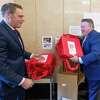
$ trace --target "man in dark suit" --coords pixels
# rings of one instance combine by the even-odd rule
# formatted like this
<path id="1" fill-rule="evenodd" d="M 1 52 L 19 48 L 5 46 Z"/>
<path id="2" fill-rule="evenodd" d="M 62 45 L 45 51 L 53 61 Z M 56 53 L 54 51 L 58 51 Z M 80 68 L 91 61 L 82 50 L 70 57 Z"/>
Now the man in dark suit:
<path id="1" fill-rule="evenodd" d="M 29 59 L 32 54 L 26 51 L 25 51 L 23 42 L 19 32 L 15 29 L 18 28 L 20 28 L 23 22 L 24 22 L 23 17 L 24 17 L 23 12 L 22 6 L 19 5 L 14 3 L 7 3 L 2 6 L 1 11 L 3 18 L 3 19 L 0 24 L 0 100 L 24 100 L 24 95 L 25 89 L 27 89 L 31 88 L 33 84 L 33 80 L 25 77 L 25 59 Z"/>
<path id="2" fill-rule="evenodd" d="M 82 19 L 81 24 L 81 30 L 83 34 L 85 37 L 83 41 L 83 44 L 84 56 L 80 57 L 75 56 L 69 59 L 75 62 L 81 62 L 79 63 L 83 64 L 83 70 L 85 74 L 88 84 L 89 96 L 89 100 L 97 100 L 98 91 L 100 90 L 100 33 L 94 30 L 94 24 L 92 19 Z"/>

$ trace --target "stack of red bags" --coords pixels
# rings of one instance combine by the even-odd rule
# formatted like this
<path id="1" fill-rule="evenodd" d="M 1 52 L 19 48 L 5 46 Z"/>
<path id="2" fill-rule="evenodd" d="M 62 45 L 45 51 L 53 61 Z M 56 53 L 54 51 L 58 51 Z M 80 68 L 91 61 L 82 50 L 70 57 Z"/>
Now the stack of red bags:
<path id="1" fill-rule="evenodd" d="M 69 60 L 68 59 L 74 56 L 76 56 L 81 57 L 83 54 L 82 48 L 81 47 L 80 40 L 77 36 L 69 34 L 65 34 L 63 35 L 62 35 L 60 39 L 57 43 L 56 45 L 56 49 L 58 54 L 63 60 L 65 69 L 66 69 L 66 71 L 74 72 L 77 71 L 77 70 L 79 67 L 80 66 L 79 63 L 74 63 Z"/>
<path id="2" fill-rule="evenodd" d="M 31 60 L 26 61 L 26 67 L 29 78 L 30 77 L 35 80 L 38 80 L 43 78 L 46 77 L 53 75 L 53 73 L 56 63 L 55 59 L 52 53 L 44 53 L 40 55 L 44 58 L 42 59 L 34 58 L 36 57 L 29 59 Z"/>

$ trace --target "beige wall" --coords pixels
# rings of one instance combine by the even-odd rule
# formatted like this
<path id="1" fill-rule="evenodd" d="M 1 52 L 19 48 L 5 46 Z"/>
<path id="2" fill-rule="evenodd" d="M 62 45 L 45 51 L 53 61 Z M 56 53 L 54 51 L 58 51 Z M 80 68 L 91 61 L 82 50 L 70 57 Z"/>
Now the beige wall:
<path id="1" fill-rule="evenodd" d="M 20 29 L 22 37 L 23 38 L 26 49 L 28 49 L 30 51 L 34 52 L 34 51 L 36 48 L 37 43 L 36 42 L 36 33 L 37 35 L 36 30 L 36 9 L 35 0 L 16 0 L 14 1 L 22 5 L 24 10 L 25 17 L 24 21 L 25 19 L 25 21 L 21 29 Z"/>
<path id="2" fill-rule="evenodd" d="M 83 16 L 84 12 L 99 12 L 100 10 L 100 6 L 99 8 L 100 2 L 99 0 L 83 0 L 84 1 L 88 1 L 88 2 L 83 4 L 82 1 L 82 0 L 15 0 L 15 2 L 16 2 L 23 5 L 25 16 L 25 22 L 21 30 L 22 32 L 22 36 L 24 40 L 25 44 L 25 46 L 29 51 L 36 52 L 40 50 L 42 50 L 41 43 L 41 37 L 44 35 L 50 35 L 54 37 L 59 34 L 61 35 L 61 33 L 66 32 L 68 33 L 70 24 L 71 25 L 80 25 L 80 21 Z"/>

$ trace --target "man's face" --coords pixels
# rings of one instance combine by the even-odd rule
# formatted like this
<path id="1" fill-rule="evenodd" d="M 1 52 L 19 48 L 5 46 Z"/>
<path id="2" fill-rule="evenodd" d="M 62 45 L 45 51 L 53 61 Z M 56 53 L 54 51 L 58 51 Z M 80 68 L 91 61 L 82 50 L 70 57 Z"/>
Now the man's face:
<path id="1" fill-rule="evenodd" d="M 8 14 L 8 23 L 14 28 L 20 28 L 24 21 L 24 19 L 23 10 L 18 8 L 17 8 L 14 14 Z"/>
<path id="2" fill-rule="evenodd" d="M 89 23 L 87 22 L 81 22 L 81 31 L 83 35 L 83 36 L 87 36 L 88 34 L 92 29 Z"/>

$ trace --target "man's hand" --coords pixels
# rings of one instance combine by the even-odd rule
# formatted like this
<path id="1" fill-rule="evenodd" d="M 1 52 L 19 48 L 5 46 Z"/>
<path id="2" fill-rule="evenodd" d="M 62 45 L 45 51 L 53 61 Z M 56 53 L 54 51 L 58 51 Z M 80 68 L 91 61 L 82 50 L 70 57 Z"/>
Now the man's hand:
<path id="1" fill-rule="evenodd" d="M 31 88 L 34 84 L 33 80 L 28 78 L 25 78 L 25 80 L 21 86 L 25 89 L 27 89 Z"/>
<path id="2" fill-rule="evenodd" d="M 68 59 L 71 60 L 72 62 L 79 63 L 79 57 L 75 56 L 71 58 Z"/>
<path id="3" fill-rule="evenodd" d="M 38 60 L 44 60 L 45 58 L 40 54 L 32 54 L 30 58 L 36 58 Z"/>

